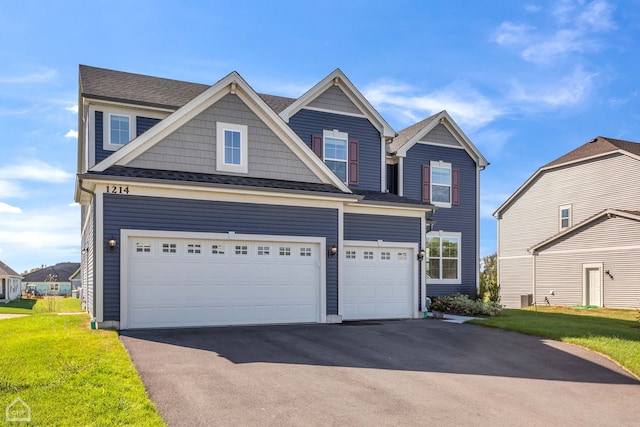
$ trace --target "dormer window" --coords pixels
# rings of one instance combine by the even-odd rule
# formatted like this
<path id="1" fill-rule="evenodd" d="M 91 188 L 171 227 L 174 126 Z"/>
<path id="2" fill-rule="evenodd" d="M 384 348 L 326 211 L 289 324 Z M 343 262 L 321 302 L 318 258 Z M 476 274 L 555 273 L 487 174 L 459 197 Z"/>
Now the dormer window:
<path id="1" fill-rule="evenodd" d="M 109 122 L 110 126 L 110 144 L 117 145 L 123 145 L 127 144 L 130 140 L 130 124 L 131 118 L 128 116 L 114 114 L 110 114 Z"/>

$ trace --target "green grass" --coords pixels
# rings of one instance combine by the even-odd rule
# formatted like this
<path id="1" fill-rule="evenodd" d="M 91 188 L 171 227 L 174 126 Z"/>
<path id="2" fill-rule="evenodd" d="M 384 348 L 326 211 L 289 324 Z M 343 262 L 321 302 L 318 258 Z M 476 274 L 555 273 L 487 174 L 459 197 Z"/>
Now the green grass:
<path id="1" fill-rule="evenodd" d="M 503 329 L 548 338 L 581 346 L 600 353 L 609 357 L 627 369 L 640 378 L 640 324 L 638 320 L 639 312 L 634 310 L 598 309 L 577 307 L 573 308 L 565 307 L 538 307 L 537 311 L 532 307 L 519 310 L 504 310 L 503 315 L 469 322 L 474 324 Z"/>
<path id="2" fill-rule="evenodd" d="M 46 312 L 49 308 L 47 300 L 39 300 L 29 308 L 29 303 L 19 299 L 12 307 L 4 306 L 2 312 L 9 308 L 16 310 L 28 310 L 34 316 L 0 320 L 0 335 L 2 339 L 2 351 L 0 355 L 0 409 L 4 408 L 18 396 L 31 407 L 32 425 L 53 426 L 105 426 L 110 425 L 164 426 L 153 404 L 148 398 L 143 385 L 129 357 L 118 338 L 117 332 L 105 330 L 90 330 L 88 315 L 60 315 Z M 80 310 L 78 299 L 60 299 L 56 311 L 67 312 Z"/>
<path id="3" fill-rule="evenodd" d="M 83 311 L 80 304 L 80 300 L 75 298 L 44 298 L 40 299 L 17 299 L 5 304 L 0 303 L 0 314 L 36 314 L 58 312 L 81 312 Z"/>

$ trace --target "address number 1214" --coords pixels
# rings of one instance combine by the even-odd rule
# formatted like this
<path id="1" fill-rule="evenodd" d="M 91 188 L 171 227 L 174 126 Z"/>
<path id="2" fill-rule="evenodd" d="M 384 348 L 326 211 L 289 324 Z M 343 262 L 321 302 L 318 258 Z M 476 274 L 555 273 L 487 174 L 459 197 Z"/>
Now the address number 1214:
<path id="1" fill-rule="evenodd" d="M 107 185 L 106 188 L 106 192 L 110 194 L 129 194 L 129 187 L 127 186 L 117 186 Z"/>

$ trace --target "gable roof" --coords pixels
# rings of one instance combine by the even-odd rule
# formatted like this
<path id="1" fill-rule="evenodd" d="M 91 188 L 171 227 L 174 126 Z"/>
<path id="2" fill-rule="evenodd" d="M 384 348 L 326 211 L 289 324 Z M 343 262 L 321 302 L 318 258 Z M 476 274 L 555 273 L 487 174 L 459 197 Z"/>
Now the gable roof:
<path id="1" fill-rule="evenodd" d="M 622 217 L 633 220 L 640 221 L 640 211 L 621 210 L 608 208 L 577 224 L 564 230 L 549 238 L 535 245 L 528 249 L 530 253 L 534 254 L 542 248 L 558 240 L 559 239 L 585 227 L 590 224 L 604 217 Z"/>
<path id="2" fill-rule="evenodd" d="M 409 149 L 411 148 L 427 134 L 440 124 L 444 125 L 447 129 L 476 163 L 480 167 L 486 167 L 489 163 L 476 147 L 451 117 L 446 110 L 444 110 L 400 131 L 391 144 L 387 146 L 387 153 L 394 153 L 398 156 L 405 157 Z"/>
<path id="3" fill-rule="evenodd" d="M 20 275 L 0 260 L 0 276 L 9 276 L 20 277 Z"/>
<path id="4" fill-rule="evenodd" d="M 237 72 L 233 72 L 228 75 L 201 93 L 147 131 L 131 141 L 102 161 L 93 166 L 90 170 L 101 172 L 113 166 L 123 166 L 159 142 L 229 93 L 237 95 L 273 131 L 324 183 L 332 184 L 346 193 L 350 193 L 349 187 L 336 176 L 322 160 L 317 157 L 313 152 L 277 114 L 266 103 Z"/>
<path id="5" fill-rule="evenodd" d="M 284 121 L 288 123 L 290 118 L 306 106 L 332 86 L 339 86 L 345 94 L 363 113 L 374 125 L 380 132 L 384 138 L 394 138 L 395 132 L 392 128 L 353 84 L 340 69 L 336 69 L 279 113 Z"/>
<path id="6" fill-rule="evenodd" d="M 45 267 L 24 275 L 22 281 L 25 282 L 42 282 L 46 281 L 50 274 L 56 277 L 55 281 L 60 282 L 69 282 L 72 275 L 77 271 L 80 266 L 80 263 L 68 262 L 60 263 L 53 266 Z"/>
<path id="7" fill-rule="evenodd" d="M 494 217 L 498 218 L 503 210 L 507 208 L 521 193 L 525 191 L 534 180 L 544 172 L 582 162 L 588 160 L 600 158 L 616 153 L 625 154 L 640 160 L 640 143 L 609 138 L 599 136 L 564 155 L 541 167 L 506 200 L 493 214 Z"/>
<path id="8" fill-rule="evenodd" d="M 80 95 L 92 99 L 125 103 L 143 106 L 174 110 L 178 109 L 209 88 L 211 85 L 176 80 L 139 74 L 88 66 L 79 65 Z M 296 100 L 292 98 L 263 94 L 258 94 L 277 114 Z"/>

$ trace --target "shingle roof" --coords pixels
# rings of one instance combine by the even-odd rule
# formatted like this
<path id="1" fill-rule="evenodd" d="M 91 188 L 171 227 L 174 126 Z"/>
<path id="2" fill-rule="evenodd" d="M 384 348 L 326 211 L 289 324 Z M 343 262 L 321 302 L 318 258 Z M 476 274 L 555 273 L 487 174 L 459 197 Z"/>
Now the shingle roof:
<path id="1" fill-rule="evenodd" d="M 396 194 L 379 192 L 367 190 L 360 190 L 354 189 L 353 192 L 358 195 L 364 196 L 363 202 L 377 202 L 385 204 L 410 205 L 418 207 L 424 207 L 425 209 L 434 208 L 434 206 L 414 199 L 397 195 Z"/>
<path id="2" fill-rule="evenodd" d="M 0 276 L 15 276 L 20 277 L 20 274 L 19 274 L 12 269 L 1 261 L 0 262 Z"/>
<path id="3" fill-rule="evenodd" d="M 398 132 L 397 136 L 393 140 L 393 141 L 388 147 L 388 153 L 394 153 L 399 149 L 419 132 L 436 118 L 440 113 L 437 113 Z"/>
<path id="4" fill-rule="evenodd" d="M 86 175 L 93 176 L 97 176 L 104 175 L 138 179 L 159 180 L 163 180 L 220 185 L 241 186 L 260 188 L 282 189 L 307 192 L 316 192 L 340 194 L 347 194 L 338 188 L 330 184 L 300 182 L 270 179 L 238 176 L 199 173 L 176 171 L 172 171 L 151 169 L 135 168 L 120 166 L 113 166 L 102 172 L 90 172 Z"/>
<path id="5" fill-rule="evenodd" d="M 599 136 L 591 141 L 547 164 L 543 168 L 554 166 L 601 154 L 621 149 L 632 154 L 640 156 L 640 143 L 633 142 L 609 138 Z"/>
<path id="6" fill-rule="evenodd" d="M 79 69 L 80 79 L 80 91 L 82 95 L 96 99 L 120 102 L 125 102 L 140 105 L 163 108 L 176 109 L 181 107 L 210 87 L 210 85 L 182 81 L 93 67 L 80 65 Z M 271 95 L 258 94 L 277 114 L 295 101 L 295 99 Z"/>
<path id="7" fill-rule="evenodd" d="M 22 282 L 42 282 L 46 281 L 50 274 L 56 277 L 54 280 L 60 282 L 69 282 L 71 277 L 77 270 L 80 266 L 80 263 L 66 262 L 62 263 L 59 263 L 53 266 L 48 266 L 27 274 L 23 276 Z"/>

